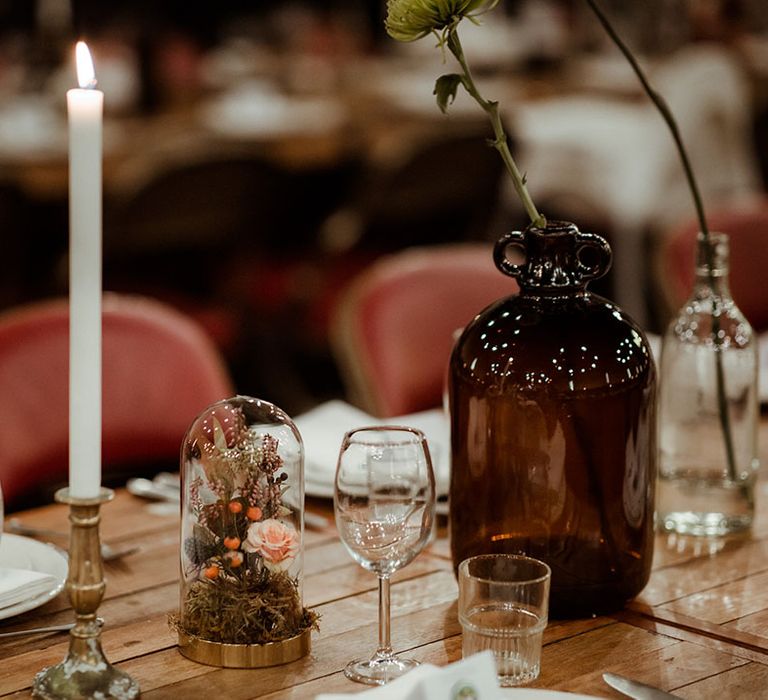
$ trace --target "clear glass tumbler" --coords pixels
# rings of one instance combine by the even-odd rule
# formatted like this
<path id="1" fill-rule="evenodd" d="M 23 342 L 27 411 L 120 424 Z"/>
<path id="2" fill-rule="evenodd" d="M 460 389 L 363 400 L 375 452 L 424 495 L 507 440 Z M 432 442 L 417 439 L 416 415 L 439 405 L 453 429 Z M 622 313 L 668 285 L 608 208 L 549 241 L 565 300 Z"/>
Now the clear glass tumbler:
<path id="1" fill-rule="evenodd" d="M 657 495 L 657 523 L 661 530 L 691 535 L 720 536 L 747 530 L 751 527 L 754 510 L 754 485 L 757 471 L 758 377 L 757 343 L 752 328 L 731 297 L 728 284 L 728 237 L 723 234 L 711 232 L 708 245 L 700 235 L 694 291 L 669 325 L 663 340 L 660 367 L 659 421 L 660 461 Z M 708 255 L 713 263 L 711 278 L 707 265 Z"/>
<path id="2" fill-rule="evenodd" d="M 551 571 L 548 565 L 536 559 L 520 555 L 490 554 L 472 557 L 461 562 L 458 569 L 459 591 L 458 612 L 463 634 L 462 649 L 464 658 L 487 649 L 493 652 L 500 686 L 519 686 L 532 681 L 539 676 L 543 632 L 547 625 Z"/>

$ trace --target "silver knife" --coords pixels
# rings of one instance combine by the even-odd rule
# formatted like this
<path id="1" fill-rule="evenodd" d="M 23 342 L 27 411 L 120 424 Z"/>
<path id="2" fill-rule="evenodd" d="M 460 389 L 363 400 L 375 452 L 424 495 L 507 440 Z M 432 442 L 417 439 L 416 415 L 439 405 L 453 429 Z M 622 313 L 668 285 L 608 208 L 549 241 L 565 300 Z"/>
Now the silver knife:
<path id="1" fill-rule="evenodd" d="M 667 700 L 674 699 L 681 700 L 679 696 L 670 693 L 655 687 L 612 673 L 603 673 L 603 680 L 609 685 L 620 692 L 629 697 L 638 700 Z"/>

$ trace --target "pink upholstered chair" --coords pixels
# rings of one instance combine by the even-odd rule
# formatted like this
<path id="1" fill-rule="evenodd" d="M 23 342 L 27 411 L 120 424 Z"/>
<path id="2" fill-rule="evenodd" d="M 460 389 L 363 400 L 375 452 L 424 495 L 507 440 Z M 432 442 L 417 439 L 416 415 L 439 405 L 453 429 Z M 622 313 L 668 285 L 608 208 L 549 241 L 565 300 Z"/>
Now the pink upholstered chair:
<path id="1" fill-rule="evenodd" d="M 730 285 L 735 302 L 758 331 L 768 330 L 768 286 L 764 280 L 768 271 L 768 198 L 762 198 L 746 204 L 715 210 L 708 214 L 709 230 L 730 234 Z M 659 250 L 657 268 L 659 285 L 669 311 L 674 311 L 683 303 L 690 293 L 694 281 L 696 237 L 700 227 L 697 221 L 692 220 L 684 223 L 667 234 L 664 238 Z"/>
<path id="2" fill-rule="evenodd" d="M 212 342 L 196 323 L 165 304 L 144 297 L 105 294 L 103 301 L 103 457 L 105 482 L 117 471 L 141 465 L 163 465 L 172 470 L 178 465 L 179 448 L 185 431 L 196 415 L 209 404 L 233 394 L 233 387 L 229 374 Z M 8 508 L 32 494 L 38 496 L 68 479 L 68 300 L 56 298 L 13 309 L 0 314 L 0 480 Z"/>
<path id="3" fill-rule="evenodd" d="M 351 400 L 370 413 L 384 418 L 440 406 L 448 363 L 456 332 L 492 301 L 517 292 L 516 282 L 495 269 L 491 244 L 467 243 L 413 248 L 380 258 L 358 276 L 343 294 L 334 316 L 333 327 L 333 348 Z"/>

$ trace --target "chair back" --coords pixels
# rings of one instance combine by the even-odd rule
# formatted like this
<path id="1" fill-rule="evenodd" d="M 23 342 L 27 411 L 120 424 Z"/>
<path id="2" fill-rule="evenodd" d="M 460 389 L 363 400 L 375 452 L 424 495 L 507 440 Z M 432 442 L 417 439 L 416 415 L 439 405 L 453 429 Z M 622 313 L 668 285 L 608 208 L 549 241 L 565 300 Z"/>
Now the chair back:
<path id="1" fill-rule="evenodd" d="M 730 241 L 730 286 L 734 300 L 756 330 L 760 331 L 768 329 L 768 287 L 763 280 L 768 268 L 768 197 L 744 204 L 713 211 L 707 217 L 710 230 L 728 234 Z M 680 307 L 692 291 L 695 274 L 696 242 L 699 229 L 698 221 L 692 220 L 684 223 L 674 229 L 665 236 L 659 249 L 657 268 L 657 278 L 666 304 L 671 312 Z"/>
<path id="2" fill-rule="evenodd" d="M 334 351 L 351 400 L 374 416 L 389 417 L 440 406 L 451 351 L 457 334 L 472 318 L 490 303 L 517 291 L 517 283 L 499 272 L 494 265 L 491 245 L 484 243 L 464 243 L 408 249 L 380 258 L 360 274 L 343 293 L 334 316 L 332 338 Z"/>
<path id="3" fill-rule="evenodd" d="M 216 348 L 197 324 L 176 310 L 149 298 L 105 293 L 103 300 L 103 366 L 102 447 L 105 484 L 120 471 L 141 465 L 161 465 L 173 469 L 177 466 L 181 441 L 189 424 L 204 407 L 233 393 L 232 382 Z M 9 508 L 25 497 L 47 495 L 52 487 L 66 482 L 68 470 L 68 402 L 69 308 L 67 299 L 51 299 L 0 313 L 0 482 Z"/>

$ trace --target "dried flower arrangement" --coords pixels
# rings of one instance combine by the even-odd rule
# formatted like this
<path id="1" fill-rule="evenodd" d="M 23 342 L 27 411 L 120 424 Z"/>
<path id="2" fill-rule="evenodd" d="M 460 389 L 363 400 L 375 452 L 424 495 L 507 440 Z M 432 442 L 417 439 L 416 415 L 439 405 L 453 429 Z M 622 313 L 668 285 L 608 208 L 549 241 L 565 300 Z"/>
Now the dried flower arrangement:
<path id="1" fill-rule="evenodd" d="M 294 522 L 299 515 L 284 503 L 284 495 L 293 486 L 279 451 L 280 440 L 256 426 L 251 428 L 237 399 L 215 405 L 194 422 L 185 439 L 182 458 L 186 464 L 185 475 L 193 477 L 185 486 L 187 497 L 185 507 L 188 524 L 183 543 L 182 564 L 187 585 L 182 591 L 181 615 L 173 624 L 185 634 L 208 641 L 229 644 L 265 644 L 289 639 L 317 625 L 318 615 L 302 606 L 298 576 L 291 571 L 301 552 L 301 538 Z"/>

